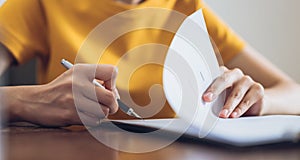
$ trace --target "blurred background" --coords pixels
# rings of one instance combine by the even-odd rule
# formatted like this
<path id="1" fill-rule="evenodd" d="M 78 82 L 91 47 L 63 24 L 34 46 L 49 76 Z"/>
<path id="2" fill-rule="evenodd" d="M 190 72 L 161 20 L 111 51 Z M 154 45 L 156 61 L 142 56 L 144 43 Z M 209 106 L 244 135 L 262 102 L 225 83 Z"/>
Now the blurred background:
<path id="1" fill-rule="evenodd" d="M 300 82 L 300 52 L 298 51 L 300 34 L 300 20 L 297 18 L 300 14 L 299 8 L 300 4 L 300 0 L 290 0 L 286 1 L 280 0 L 222 0 L 224 1 L 216 0 L 205 0 L 206 3 L 226 22 L 251 45 L 262 54 L 297 81 Z"/>
<path id="2" fill-rule="evenodd" d="M 300 20 L 296 19 L 299 14 L 300 16 L 300 11 L 298 8 L 300 5 L 300 0 L 291 0 L 287 1 L 277 0 L 228 0 L 224 1 L 216 0 L 204 0 L 219 16 L 251 45 L 276 65 L 292 77 L 297 81 L 300 82 L 300 54 L 298 51 L 300 32 Z M 31 69 L 37 65 L 34 59 L 27 64 L 18 67 L 14 67 L 5 73 L 6 74 L 0 78 L 0 85 L 30 84 L 35 84 L 35 69 Z M 0 0 L 0 4 L 5 1 L 4 0 Z"/>

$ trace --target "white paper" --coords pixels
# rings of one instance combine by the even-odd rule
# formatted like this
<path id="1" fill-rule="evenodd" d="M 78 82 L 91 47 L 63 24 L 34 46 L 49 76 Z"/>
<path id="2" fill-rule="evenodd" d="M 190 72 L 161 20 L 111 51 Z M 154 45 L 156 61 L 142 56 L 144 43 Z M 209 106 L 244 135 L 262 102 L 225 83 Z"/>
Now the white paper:
<path id="1" fill-rule="evenodd" d="M 183 128 L 189 125 L 188 129 L 185 134 L 200 138 L 205 138 L 214 141 L 239 146 L 247 146 L 271 143 L 285 141 L 291 141 L 299 139 L 300 131 L 300 116 L 273 116 L 251 117 L 246 117 L 235 119 L 219 119 L 217 115 L 224 103 L 224 93 L 213 104 L 204 104 L 200 96 L 217 76 L 219 76 L 219 66 L 209 39 L 201 9 L 187 18 L 180 27 L 170 46 L 170 50 L 167 55 L 165 65 L 169 67 L 164 69 L 163 82 L 165 93 L 168 101 L 179 117 L 178 119 L 164 119 L 140 120 L 113 120 L 118 122 L 135 125 L 152 127 L 178 133 L 179 128 Z M 188 82 L 191 73 L 195 76 L 191 78 L 193 83 Z M 178 122 L 176 126 L 169 122 Z M 195 110 L 194 114 L 188 111 Z M 183 86 L 181 83 L 183 80 Z"/>
<path id="2" fill-rule="evenodd" d="M 201 96 L 216 77 L 220 75 L 219 67 L 213 48 L 211 44 L 203 15 L 201 9 L 185 19 L 176 33 L 169 48 L 164 65 L 163 78 L 163 86 L 166 97 L 169 103 L 178 116 L 198 128 L 203 128 L 199 133 L 199 137 L 205 137 L 218 119 L 216 115 L 219 110 L 218 106 L 223 106 L 225 98 L 224 92 L 214 103 L 204 103 Z"/>
<path id="3" fill-rule="evenodd" d="M 296 141 L 300 139 L 300 120 L 299 116 L 276 115 L 276 116 L 250 117 L 244 117 L 236 119 L 220 119 L 215 127 L 209 133 L 205 138 L 212 141 L 228 144 L 236 146 L 249 146 L 267 144 L 279 142 L 290 141 Z M 150 120 L 113 120 L 115 121 L 127 124 L 150 127 L 159 129 L 163 129 L 172 132 L 176 133 L 179 126 L 171 125 L 173 126 L 167 125 L 172 121 L 174 121 L 174 119 L 154 119 Z M 197 137 L 200 129 L 192 126 L 184 133 L 190 136 Z M 175 119 L 179 123 L 177 124 L 182 124 L 180 119 Z"/>

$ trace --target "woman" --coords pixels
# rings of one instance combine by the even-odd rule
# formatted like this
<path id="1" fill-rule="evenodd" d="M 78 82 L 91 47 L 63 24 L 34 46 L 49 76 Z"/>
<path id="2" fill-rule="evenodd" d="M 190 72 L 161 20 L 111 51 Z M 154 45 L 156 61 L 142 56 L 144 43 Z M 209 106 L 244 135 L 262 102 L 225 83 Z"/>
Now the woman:
<path id="1" fill-rule="evenodd" d="M 1 87 L 1 111 L 9 115 L 8 122 L 25 121 L 47 126 L 63 126 L 81 123 L 76 111 L 74 102 L 80 102 L 79 110 L 90 125 L 97 125 L 98 117 L 103 117 L 110 113 L 115 113 L 118 107 L 116 101 L 117 94 L 116 87 L 116 70 L 113 66 L 101 65 L 75 65 L 73 70 L 66 71 L 58 65 L 61 59 L 65 58 L 74 61 L 78 50 L 88 34 L 92 29 L 105 20 L 110 17 L 127 10 L 155 7 L 173 10 L 189 15 L 202 7 L 209 33 L 219 49 L 226 67 L 221 67 L 225 73 L 216 79 L 202 96 L 204 101 L 211 102 L 223 91 L 228 89 L 229 95 L 219 116 L 223 118 L 235 118 L 245 115 L 290 114 L 300 114 L 300 89 L 299 85 L 264 58 L 243 41 L 232 31 L 200 0 L 167 0 L 163 1 L 151 0 L 102 0 L 76 1 L 72 0 L 60 1 L 46 0 L 42 1 L 34 0 L 21 1 L 15 0 L 8 0 L 0 9 L 0 35 L 1 49 L 0 70 L 2 74 L 10 65 L 25 63 L 29 58 L 38 57 L 39 61 L 39 85 L 10 87 Z M 119 59 L 128 51 L 138 46 L 151 43 L 169 45 L 174 35 L 166 31 L 151 29 L 143 29 L 124 34 L 111 44 L 100 59 L 99 63 L 116 65 Z M 117 85 L 121 92 L 128 90 L 134 101 L 139 105 L 143 106 L 149 103 L 148 89 L 154 84 L 161 84 L 162 74 L 162 68 L 154 65 L 146 65 L 132 73 L 129 84 L 122 83 L 124 76 L 120 75 Z M 92 98 L 90 92 L 79 92 L 79 100 L 73 97 L 72 89 L 85 90 L 87 88 L 94 89 L 90 81 L 94 78 L 104 81 L 105 89 L 96 88 L 96 97 Z M 158 118 L 176 116 L 167 103 L 158 113 L 152 116 Z M 128 57 L 126 65 L 131 65 L 140 60 L 147 58 L 142 54 L 133 60 Z M 129 118 L 123 112 L 118 112 L 110 118 Z M 77 66 L 78 70 L 74 76 L 82 81 L 72 81 L 72 75 Z M 151 18 L 151 23 L 161 19 L 160 16 Z M 150 23 L 149 21 L 141 19 L 135 23 Z M 104 112 L 98 113 L 98 103 Z M 118 24 L 112 31 L 122 26 L 122 24 Z M 84 62 L 90 62 L 87 54 Z M 98 71 L 94 77 L 92 70 Z M 120 70 L 127 66 L 118 66 Z M 102 38 L 105 42 L 105 34 Z"/>

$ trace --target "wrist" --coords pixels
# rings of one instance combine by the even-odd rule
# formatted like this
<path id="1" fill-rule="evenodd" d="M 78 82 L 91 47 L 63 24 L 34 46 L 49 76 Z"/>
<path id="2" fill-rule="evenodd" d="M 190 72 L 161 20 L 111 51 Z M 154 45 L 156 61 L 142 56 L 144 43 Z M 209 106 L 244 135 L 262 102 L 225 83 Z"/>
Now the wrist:
<path id="1" fill-rule="evenodd" d="M 18 107 L 17 99 L 18 95 L 19 92 L 15 92 L 16 88 L 17 87 L 1 87 L 1 112 L 4 117 L 5 117 L 5 121 L 10 122 L 15 122 L 20 121 L 20 118 L 22 117 L 19 116 L 22 111 L 21 112 L 21 107 Z"/>
<path id="2" fill-rule="evenodd" d="M 261 109 L 259 115 L 266 115 L 270 114 L 270 109 L 272 105 L 270 99 L 266 94 L 262 100 L 263 101 L 262 104 Z"/>
<path id="3" fill-rule="evenodd" d="M 2 107 L 5 115 L 6 115 L 8 123 L 9 122 L 18 122 L 25 121 L 30 122 L 30 118 L 32 118 L 32 116 L 28 113 L 32 113 L 33 112 L 31 111 L 34 106 L 34 104 L 37 103 L 33 101 L 39 87 L 35 86 L 19 86 L 15 87 L 4 87 L 1 89 L 3 94 L 2 99 L 3 105 Z"/>

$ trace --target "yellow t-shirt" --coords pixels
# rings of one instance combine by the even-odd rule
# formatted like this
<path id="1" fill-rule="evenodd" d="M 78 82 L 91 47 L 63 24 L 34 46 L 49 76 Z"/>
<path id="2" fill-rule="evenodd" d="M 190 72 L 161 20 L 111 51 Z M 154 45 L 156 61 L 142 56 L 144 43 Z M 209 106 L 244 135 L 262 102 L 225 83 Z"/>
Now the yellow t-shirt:
<path id="1" fill-rule="evenodd" d="M 11 52 L 18 63 L 23 63 L 32 58 L 37 56 L 39 60 L 38 77 L 38 83 L 46 83 L 51 81 L 66 70 L 60 64 L 61 59 L 67 59 L 72 62 L 75 60 L 77 53 L 88 34 L 100 23 L 117 14 L 132 9 L 140 9 L 152 7 L 156 7 L 175 10 L 184 14 L 189 15 L 202 7 L 204 15 L 209 33 L 219 50 L 225 63 L 242 50 L 244 46 L 244 42 L 235 34 L 200 0 L 147 0 L 140 4 L 136 5 L 130 5 L 121 3 L 114 0 L 33 0 L 8 0 L 0 9 L 0 42 L 4 44 Z M 174 35 L 166 30 L 153 29 L 145 29 L 135 30 L 122 35 L 112 42 L 105 51 L 100 60 L 96 60 L 92 55 L 88 53 L 80 58 L 87 63 L 96 62 L 106 64 L 118 64 L 119 74 L 117 85 L 121 93 L 128 91 L 136 104 L 144 106 L 150 103 L 149 90 L 153 84 L 162 84 L 162 66 L 150 63 L 135 69 L 133 73 L 126 70 L 133 66 L 152 58 L 157 55 L 149 55 L 146 50 L 132 57 L 128 56 L 122 57 L 126 53 L 146 44 L 158 44 L 169 45 Z M 156 113 L 154 117 L 174 117 L 174 113 L 167 103 L 162 109 L 151 106 Z M 141 20 L 135 20 L 132 24 L 140 24 L 155 23 L 163 18 L 163 15 L 157 15 L 150 18 L 141 18 Z M 123 118 L 129 118 L 123 113 L 119 111 L 112 117 Z M 159 61 L 163 63 L 164 53 L 159 56 Z M 123 26 L 117 23 L 112 30 Z M 119 63 L 121 56 L 124 63 Z M 164 25 L 168 18 L 160 24 Z M 129 79 L 128 85 L 124 79 Z M 130 17 L 124 17 L 131 21 Z"/>

